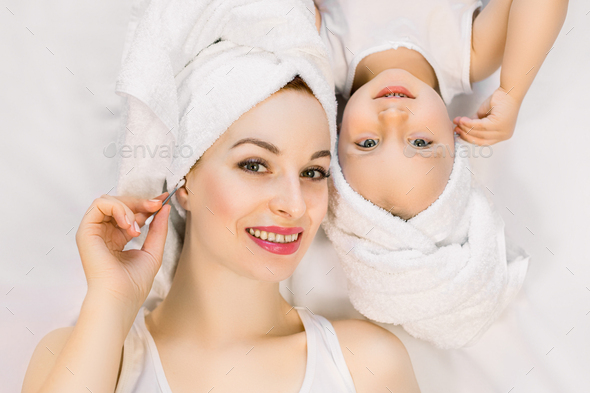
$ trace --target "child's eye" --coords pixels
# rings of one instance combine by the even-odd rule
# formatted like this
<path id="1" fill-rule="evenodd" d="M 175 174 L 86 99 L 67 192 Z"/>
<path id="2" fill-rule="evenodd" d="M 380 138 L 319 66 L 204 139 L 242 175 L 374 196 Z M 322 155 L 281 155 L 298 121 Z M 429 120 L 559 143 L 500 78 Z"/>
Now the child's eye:
<path id="1" fill-rule="evenodd" d="M 238 165 L 240 168 L 248 172 L 262 173 L 268 171 L 260 171 L 258 170 L 262 167 L 266 169 L 266 162 L 260 159 L 251 159 L 240 162 Z"/>
<path id="2" fill-rule="evenodd" d="M 362 141 L 360 142 L 362 143 L 356 145 L 366 148 L 371 148 L 377 145 L 377 141 L 373 139 L 366 139 Z"/>
<path id="3" fill-rule="evenodd" d="M 331 174 L 323 168 L 318 166 L 319 167 L 312 167 L 305 170 L 302 174 L 305 177 L 310 177 L 312 181 L 316 181 L 321 180 L 325 178 L 330 177 Z M 319 173 L 320 175 L 319 177 L 315 177 L 314 173 Z M 305 176 L 308 175 L 310 176 Z"/>
<path id="4" fill-rule="evenodd" d="M 432 143 L 431 141 L 427 141 L 423 139 L 412 139 L 414 140 L 410 140 L 410 142 L 413 146 L 418 147 L 425 147 L 431 144 Z"/>

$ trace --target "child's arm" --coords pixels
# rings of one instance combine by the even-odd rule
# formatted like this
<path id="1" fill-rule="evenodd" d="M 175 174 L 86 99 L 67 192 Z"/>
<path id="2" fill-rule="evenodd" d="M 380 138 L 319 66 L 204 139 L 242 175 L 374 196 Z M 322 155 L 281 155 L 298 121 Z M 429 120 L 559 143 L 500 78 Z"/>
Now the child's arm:
<path id="1" fill-rule="evenodd" d="M 510 10 L 513 0 L 491 0 L 487 6 L 476 16 L 473 22 L 470 62 L 470 82 L 472 83 L 480 81 L 492 75 L 502 64 L 503 57 L 506 44 L 506 40 Z"/>
<path id="2" fill-rule="evenodd" d="M 318 31 L 318 33 L 319 33 L 321 25 L 321 15 L 317 5 L 314 4 L 315 8 L 315 24 Z"/>
<path id="3" fill-rule="evenodd" d="M 460 117 L 454 118 L 455 130 L 466 141 L 476 144 L 492 144 L 508 139 L 512 136 L 520 106 L 530 86 L 562 27 L 567 12 L 568 0 L 512 0 L 508 19 L 499 88 L 482 104 L 477 113 L 477 118 Z M 486 37 L 486 31 L 490 30 L 493 36 L 494 24 L 484 19 L 478 25 L 477 20 L 484 15 L 485 7 L 474 23 L 474 37 Z M 489 45 L 502 40 L 481 39 L 473 45 Z M 494 6 L 500 11 L 506 0 L 491 1 L 489 6 Z M 482 65 L 475 70 L 480 76 L 487 73 Z M 473 52 L 481 51 L 479 47 L 474 47 Z M 480 60 L 476 54 L 476 63 Z"/>

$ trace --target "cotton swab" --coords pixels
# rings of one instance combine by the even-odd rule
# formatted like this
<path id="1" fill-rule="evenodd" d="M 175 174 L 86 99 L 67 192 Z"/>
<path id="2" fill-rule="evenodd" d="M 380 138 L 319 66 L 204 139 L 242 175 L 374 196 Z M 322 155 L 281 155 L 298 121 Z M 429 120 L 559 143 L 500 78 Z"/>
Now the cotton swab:
<path id="1" fill-rule="evenodd" d="M 150 225 L 153 220 L 155 216 L 164 206 L 168 201 L 175 193 L 177 190 L 185 184 L 185 179 L 181 179 L 177 185 L 169 195 L 165 199 L 162 203 L 162 207 L 159 209 L 154 213 L 146 220 L 145 225 Z"/>

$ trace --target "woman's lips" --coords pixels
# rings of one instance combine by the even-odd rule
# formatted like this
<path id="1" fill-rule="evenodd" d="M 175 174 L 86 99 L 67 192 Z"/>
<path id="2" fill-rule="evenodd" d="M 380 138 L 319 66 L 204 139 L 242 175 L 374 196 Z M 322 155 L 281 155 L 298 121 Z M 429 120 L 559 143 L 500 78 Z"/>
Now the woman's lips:
<path id="1" fill-rule="evenodd" d="M 387 94 L 397 93 L 401 93 L 407 96 L 407 98 L 413 99 L 415 98 L 409 91 L 409 90 L 402 86 L 386 86 L 385 88 L 381 90 L 375 98 L 375 99 L 384 97 Z M 386 98 L 402 99 L 406 97 L 404 97 L 388 97 Z"/>
<path id="2" fill-rule="evenodd" d="M 302 237 L 302 233 L 300 233 L 295 241 L 287 243 L 277 243 L 263 240 L 249 233 L 248 229 L 247 227 L 246 232 L 251 239 L 259 246 L 264 249 L 275 254 L 286 255 L 294 253 L 298 250 Z M 299 231 L 292 231 L 294 229 L 301 229 L 299 228 L 283 228 L 283 231 L 287 230 L 291 230 L 291 233 L 299 233 Z M 281 228 L 279 227 L 255 227 L 256 229 L 263 228 Z M 279 232 L 273 232 L 281 234 L 283 234 Z"/>
<path id="3" fill-rule="evenodd" d="M 257 227 L 249 227 L 255 230 L 257 230 L 276 233 L 276 234 L 289 235 L 302 232 L 304 228 L 298 227 L 288 227 L 268 226 L 261 226 Z"/>

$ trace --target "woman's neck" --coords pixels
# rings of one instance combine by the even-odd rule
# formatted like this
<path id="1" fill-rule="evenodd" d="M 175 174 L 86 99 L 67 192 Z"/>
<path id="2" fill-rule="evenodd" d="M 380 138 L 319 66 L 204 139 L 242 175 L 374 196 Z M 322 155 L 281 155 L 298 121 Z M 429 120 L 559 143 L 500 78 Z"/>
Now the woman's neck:
<path id="1" fill-rule="evenodd" d="M 438 81 L 434 70 L 428 61 L 417 51 L 403 47 L 396 49 L 391 49 L 371 54 L 363 58 L 356 67 L 355 75 L 351 92 L 351 95 L 360 87 L 371 80 L 382 71 L 393 68 L 404 69 L 439 92 Z"/>
<path id="2" fill-rule="evenodd" d="M 297 313 L 280 295 L 278 282 L 259 281 L 241 276 L 210 256 L 201 254 L 204 249 L 187 230 L 185 241 L 169 294 L 153 311 L 146 322 L 151 333 L 184 340 L 206 342 L 210 345 L 221 345 L 245 339 L 249 340 L 264 337 L 272 328 L 273 334 L 292 334 L 305 330 Z"/>

